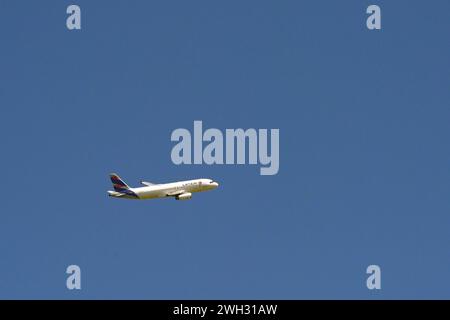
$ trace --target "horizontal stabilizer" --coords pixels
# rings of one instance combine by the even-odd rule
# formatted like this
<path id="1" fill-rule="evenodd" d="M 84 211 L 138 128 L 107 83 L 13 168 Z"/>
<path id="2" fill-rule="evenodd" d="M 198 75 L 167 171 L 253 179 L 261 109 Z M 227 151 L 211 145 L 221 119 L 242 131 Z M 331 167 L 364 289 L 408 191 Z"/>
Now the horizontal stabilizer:
<path id="1" fill-rule="evenodd" d="M 109 196 L 116 197 L 121 197 L 126 195 L 123 193 L 118 192 L 114 191 L 108 191 Z"/>
<path id="2" fill-rule="evenodd" d="M 150 186 L 157 185 L 157 184 L 149 182 L 143 181 L 141 181 L 141 184 L 146 186 Z"/>

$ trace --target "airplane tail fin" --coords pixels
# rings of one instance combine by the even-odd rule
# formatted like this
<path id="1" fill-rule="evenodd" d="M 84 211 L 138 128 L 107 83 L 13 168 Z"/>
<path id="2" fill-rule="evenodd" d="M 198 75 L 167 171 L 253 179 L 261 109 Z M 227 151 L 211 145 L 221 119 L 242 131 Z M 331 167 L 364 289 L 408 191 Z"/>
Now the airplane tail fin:
<path id="1" fill-rule="evenodd" d="M 113 173 L 111 175 L 110 173 L 110 178 L 113 185 L 115 191 L 120 192 L 122 192 L 129 189 L 129 187 L 117 174 Z"/>

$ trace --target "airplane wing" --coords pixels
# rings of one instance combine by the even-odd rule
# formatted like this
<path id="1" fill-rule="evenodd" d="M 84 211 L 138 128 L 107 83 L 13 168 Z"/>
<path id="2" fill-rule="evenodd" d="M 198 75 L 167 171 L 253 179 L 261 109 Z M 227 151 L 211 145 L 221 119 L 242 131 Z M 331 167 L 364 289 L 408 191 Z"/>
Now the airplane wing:
<path id="1" fill-rule="evenodd" d="M 171 192 L 165 195 L 167 196 L 171 196 L 175 197 L 180 195 L 184 193 L 186 193 L 186 191 L 184 190 L 179 190 Z"/>
<path id="2" fill-rule="evenodd" d="M 124 193 L 112 191 L 108 191 L 109 196 L 116 197 L 121 197 L 127 195 Z"/>
<path id="3" fill-rule="evenodd" d="M 141 184 L 147 186 L 152 186 L 157 184 L 149 182 L 143 181 L 141 181 Z"/>

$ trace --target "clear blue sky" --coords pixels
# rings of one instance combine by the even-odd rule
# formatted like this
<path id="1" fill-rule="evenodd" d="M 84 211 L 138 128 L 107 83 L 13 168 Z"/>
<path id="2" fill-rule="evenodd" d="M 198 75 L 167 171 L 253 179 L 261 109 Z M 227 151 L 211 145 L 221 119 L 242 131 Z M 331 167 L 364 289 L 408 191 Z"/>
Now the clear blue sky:
<path id="1" fill-rule="evenodd" d="M 0 186 L 0 298 L 145 298 L 154 299 L 241 298 L 290 299 L 315 298 L 450 298 L 450 40 L 449 0 L 420 1 L 24 1 L 0 1 L 0 116 L 2 182 Z M 177 166 L 172 163 L 170 133 L 177 128 L 192 128 L 193 120 L 202 120 L 205 128 L 280 128 L 280 170 L 277 176 L 259 176 L 259 166 Z M 161 182 L 209 176 L 222 184 L 213 192 L 195 195 L 191 201 L 180 202 L 169 199 L 150 201 L 123 201 L 107 197 L 106 190 L 111 189 L 108 173 L 116 170 L 130 185 L 137 185 L 140 179 Z M 75 3 L 82 7 L 82 31 L 67 31 L 65 23 L 67 5 Z M 366 9 L 371 3 L 382 6 L 382 31 L 370 31 L 365 27 Z M 378 264 L 382 269 L 382 290 L 374 293 L 365 287 L 367 265 Z M 82 268 L 82 291 L 66 290 L 66 266 L 76 264 Z"/>

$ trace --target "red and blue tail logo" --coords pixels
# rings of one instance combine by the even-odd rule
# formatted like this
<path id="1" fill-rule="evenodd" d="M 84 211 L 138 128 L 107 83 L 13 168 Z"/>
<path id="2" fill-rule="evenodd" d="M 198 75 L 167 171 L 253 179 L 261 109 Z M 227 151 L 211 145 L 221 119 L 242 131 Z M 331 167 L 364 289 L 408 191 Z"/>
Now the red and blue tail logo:
<path id="1" fill-rule="evenodd" d="M 110 174 L 110 177 L 115 191 L 119 192 L 123 192 L 129 189 L 129 187 L 118 175 L 113 173 L 114 174 Z"/>

